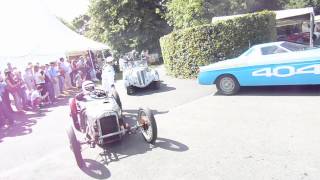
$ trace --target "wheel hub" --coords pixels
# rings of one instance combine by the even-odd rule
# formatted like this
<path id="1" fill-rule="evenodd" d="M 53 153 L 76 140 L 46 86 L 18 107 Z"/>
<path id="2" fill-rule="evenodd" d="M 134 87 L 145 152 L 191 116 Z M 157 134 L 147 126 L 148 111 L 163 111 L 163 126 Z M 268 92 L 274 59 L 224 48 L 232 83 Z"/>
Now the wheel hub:
<path id="1" fill-rule="evenodd" d="M 234 80 L 232 78 L 228 77 L 225 77 L 221 80 L 220 85 L 221 89 L 226 92 L 230 92 L 234 90 L 235 86 Z"/>

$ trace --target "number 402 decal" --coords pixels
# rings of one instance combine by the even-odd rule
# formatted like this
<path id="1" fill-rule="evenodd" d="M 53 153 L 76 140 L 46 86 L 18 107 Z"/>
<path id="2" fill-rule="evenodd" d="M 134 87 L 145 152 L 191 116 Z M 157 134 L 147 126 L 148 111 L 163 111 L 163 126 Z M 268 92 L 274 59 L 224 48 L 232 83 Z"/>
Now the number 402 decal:
<path id="1" fill-rule="evenodd" d="M 310 65 L 299 68 L 296 68 L 292 66 L 280 66 L 273 68 L 267 67 L 269 68 L 263 68 L 252 72 L 252 76 L 258 76 L 273 77 L 271 76 L 280 77 L 289 77 L 300 74 L 320 74 L 320 64 L 316 64 L 314 65 Z"/>

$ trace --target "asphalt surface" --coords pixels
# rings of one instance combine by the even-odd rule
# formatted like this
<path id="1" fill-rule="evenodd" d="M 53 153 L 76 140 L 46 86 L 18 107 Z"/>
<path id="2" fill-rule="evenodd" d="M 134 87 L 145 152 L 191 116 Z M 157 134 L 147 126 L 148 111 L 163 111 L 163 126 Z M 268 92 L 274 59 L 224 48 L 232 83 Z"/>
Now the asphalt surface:
<path id="1" fill-rule="evenodd" d="M 134 96 L 126 96 L 121 80 L 117 84 L 117 89 L 121 97 L 126 116 L 129 121 L 134 120 L 137 107 L 149 107 L 154 111 L 158 127 L 158 139 L 154 146 L 146 144 L 140 134 L 132 135 L 125 138 L 120 142 L 110 147 L 110 152 L 107 163 L 99 155 L 101 149 L 84 147 L 83 155 L 86 163 L 86 168 L 79 169 L 69 148 L 65 128 L 70 122 L 68 115 L 67 99 L 61 100 L 61 106 L 48 108 L 41 114 L 19 115 L 19 123 L 12 129 L 0 132 L 0 179 L 26 180 L 61 179 L 189 179 L 224 179 L 228 180 L 241 179 L 289 179 L 312 179 L 316 180 L 320 178 L 320 130 L 320 116 L 318 112 L 320 88 L 316 86 L 310 87 L 244 88 L 238 96 L 221 96 L 217 94 L 215 88 L 210 86 L 199 86 L 195 80 L 184 80 L 166 77 L 161 67 L 160 72 L 163 81 L 160 89 L 155 91 L 146 89 L 140 91 Z"/>

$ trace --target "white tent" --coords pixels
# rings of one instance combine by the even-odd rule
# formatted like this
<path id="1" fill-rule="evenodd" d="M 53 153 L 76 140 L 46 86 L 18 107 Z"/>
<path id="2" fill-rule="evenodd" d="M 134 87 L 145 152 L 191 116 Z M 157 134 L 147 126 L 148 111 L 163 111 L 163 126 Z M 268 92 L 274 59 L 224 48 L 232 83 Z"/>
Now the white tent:
<path id="1" fill-rule="evenodd" d="M 40 0 L 4 0 L 0 2 L 0 66 L 3 66 L 5 63 L 10 62 L 16 66 L 25 65 L 29 62 L 48 62 L 54 60 L 58 57 L 63 56 L 66 52 L 75 51 L 95 50 L 108 49 L 109 47 L 104 44 L 96 42 L 78 34 L 67 27 L 53 15 L 49 13 L 48 9 L 42 4 Z"/>

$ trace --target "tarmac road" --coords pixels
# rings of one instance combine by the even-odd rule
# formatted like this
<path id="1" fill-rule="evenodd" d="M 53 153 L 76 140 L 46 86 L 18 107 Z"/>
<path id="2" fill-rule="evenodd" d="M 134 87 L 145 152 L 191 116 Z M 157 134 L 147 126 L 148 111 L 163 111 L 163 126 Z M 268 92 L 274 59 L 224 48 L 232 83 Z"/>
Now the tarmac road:
<path id="1" fill-rule="evenodd" d="M 126 96 L 120 80 L 117 85 L 126 115 L 130 119 L 134 119 L 137 106 L 148 106 L 155 112 L 158 126 L 158 140 L 154 146 L 146 144 L 139 134 L 126 137 L 123 141 L 111 146 L 107 165 L 98 154 L 102 151 L 98 148 L 84 150 L 83 155 L 86 160 L 86 168 L 78 169 L 69 147 L 65 129 L 69 122 L 67 105 L 50 108 L 45 112 L 43 116 L 27 115 L 25 120 L 11 131 L 0 132 L 0 179 L 26 180 L 63 179 L 166 179 L 221 179 L 225 180 L 244 179 L 248 180 L 265 179 L 304 179 L 318 180 L 320 176 L 320 130 L 320 116 L 317 108 L 320 102 L 319 93 L 320 87 L 262 88 L 246 88 L 237 96 L 225 96 L 215 95 L 215 88 L 208 86 L 199 86 L 195 80 L 183 80 L 171 78 L 163 75 L 163 70 L 159 69 L 164 81 L 159 91 L 142 90 L 136 96 Z"/>

